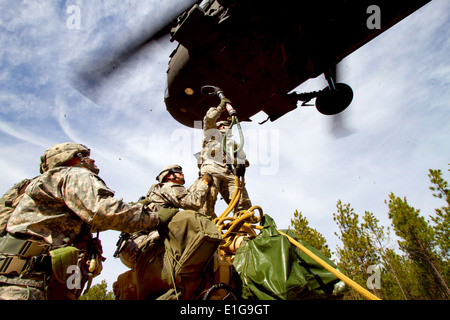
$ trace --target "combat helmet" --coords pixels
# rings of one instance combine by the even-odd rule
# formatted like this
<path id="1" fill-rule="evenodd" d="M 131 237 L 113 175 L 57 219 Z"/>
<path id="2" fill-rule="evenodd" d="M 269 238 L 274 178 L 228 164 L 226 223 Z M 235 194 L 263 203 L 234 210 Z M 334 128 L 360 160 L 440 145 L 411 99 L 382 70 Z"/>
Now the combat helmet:
<path id="1" fill-rule="evenodd" d="M 220 121 L 216 122 L 216 128 L 218 128 L 223 125 L 228 127 L 230 126 L 230 122 L 226 120 L 222 120 L 224 121 Z M 220 132 L 224 134 L 226 133 L 227 129 L 219 129 Z"/>
<path id="2" fill-rule="evenodd" d="M 221 121 L 216 122 L 216 127 L 218 127 L 222 125 L 228 126 L 230 125 L 229 121 L 225 120 Z"/>
<path id="3" fill-rule="evenodd" d="M 165 177 L 171 173 L 176 172 L 182 172 L 182 167 L 179 165 L 171 165 L 167 166 L 160 172 L 156 178 L 159 182 L 160 183 L 162 183 L 163 182 Z"/>
<path id="4" fill-rule="evenodd" d="M 78 153 L 90 155 L 90 149 L 83 145 L 70 142 L 56 144 L 44 152 L 40 159 L 40 173 L 43 173 L 51 169 L 62 165 L 76 156 Z"/>

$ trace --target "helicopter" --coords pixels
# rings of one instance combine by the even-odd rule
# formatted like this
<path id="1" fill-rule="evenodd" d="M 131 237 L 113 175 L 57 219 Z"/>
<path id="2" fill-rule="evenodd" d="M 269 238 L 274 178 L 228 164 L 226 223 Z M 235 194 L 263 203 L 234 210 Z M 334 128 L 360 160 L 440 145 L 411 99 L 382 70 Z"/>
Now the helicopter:
<path id="1" fill-rule="evenodd" d="M 432 0 L 393 1 L 389 0 L 330 0 L 308 1 L 289 0 L 269 1 L 247 0 L 205 0 L 194 2 L 177 17 L 155 33 L 147 36 L 125 50 L 117 60 L 131 59 L 136 51 L 164 35 L 170 34 L 170 40 L 179 44 L 170 56 L 167 72 L 167 87 L 164 99 L 167 110 L 177 122 L 192 128 L 196 121 L 201 121 L 209 108 L 218 104 L 201 90 L 204 86 L 212 84 L 222 90 L 231 101 L 241 121 L 251 121 L 251 117 L 263 110 L 268 120 L 274 121 L 298 107 L 298 102 L 305 106 L 314 99 L 317 110 L 324 115 L 335 115 L 346 109 L 353 99 L 353 90 L 348 84 L 336 82 L 339 76 L 338 64 L 346 57 Z M 300 93 L 293 91 L 306 81 L 322 75 L 326 78 L 328 86 L 318 91 Z M 117 65 L 113 61 L 96 74 L 110 73 Z"/>

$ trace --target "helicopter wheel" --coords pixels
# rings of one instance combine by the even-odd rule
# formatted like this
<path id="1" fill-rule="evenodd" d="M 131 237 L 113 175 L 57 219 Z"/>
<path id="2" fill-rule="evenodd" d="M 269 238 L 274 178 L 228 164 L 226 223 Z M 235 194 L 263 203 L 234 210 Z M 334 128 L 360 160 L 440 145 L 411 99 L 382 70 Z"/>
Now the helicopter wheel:
<path id="1" fill-rule="evenodd" d="M 227 291 L 225 295 L 221 300 L 237 300 L 237 296 L 234 294 L 233 289 L 229 286 L 223 283 L 216 283 L 210 287 L 203 298 L 203 300 L 211 300 L 212 294 L 216 291 L 222 289 Z"/>
<path id="2" fill-rule="evenodd" d="M 321 91 L 316 100 L 316 109 L 321 113 L 325 115 L 334 115 L 339 113 L 346 109 L 350 104 L 353 98 L 353 91 L 350 86 L 344 83 L 336 83 L 335 88 L 337 89 L 332 90 L 328 87 Z"/>

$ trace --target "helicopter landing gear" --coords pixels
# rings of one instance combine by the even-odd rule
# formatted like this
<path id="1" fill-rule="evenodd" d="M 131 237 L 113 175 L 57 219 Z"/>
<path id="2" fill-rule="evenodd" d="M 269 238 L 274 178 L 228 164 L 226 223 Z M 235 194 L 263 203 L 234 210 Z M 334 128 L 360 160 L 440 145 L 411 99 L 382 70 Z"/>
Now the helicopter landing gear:
<path id="1" fill-rule="evenodd" d="M 327 88 L 323 89 L 318 95 L 316 99 L 316 109 L 321 113 L 325 115 L 332 115 L 337 114 L 341 112 L 347 108 L 350 104 L 353 98 L 353 92 L 350 86 L 344 83 L 336 83 L 333 87 L 333 89 Z"/>
<path id="2" fill-rule="evenodd" d="M 311 106 L 307 104 L 311 99 L 316 98 L 315 105 L 317 110 L 324 115 L 335 115 L 345 110 L 351 104 L 353 97 L 353 91 L 350 86 L 344 83 L 335 83 L 330 73 L 326 71 L 325 76 L 329 86 L 320 91 L 309 92 L 305 93 L 292 93 L 288 94 L 292 99 L 303 101 L 302 106 Z"/>
<path id="3" fill-rule="evenodd" d="M 332 76 L 330 70 L 324 73 L 326 79 L 328 83 L 328 88 L 323 89 L 317 97 L 316 100 L 316 109 L 321 113 L 327 115 L 333 115 L 341 112 L 347 108 L 350 104 L 353 98 L 353 92 L 350 86 L 344 83 L 335 83 Z"/>

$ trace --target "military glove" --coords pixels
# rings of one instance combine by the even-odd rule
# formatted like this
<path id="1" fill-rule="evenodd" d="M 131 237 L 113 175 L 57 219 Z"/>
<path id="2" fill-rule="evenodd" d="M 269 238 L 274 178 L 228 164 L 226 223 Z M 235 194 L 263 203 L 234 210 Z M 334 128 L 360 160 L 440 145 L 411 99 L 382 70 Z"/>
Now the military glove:
<path id="1" fill-rule="evenodd" d="M 223 111 L 224 107 L 228 112 L 230 116 L 236 116 L 237 114 L 236 110 L 232 107 L 231 102 L 230 100 L 224 97 L 224 98 L 221 99 L 221 103 L 219 104 L 219 108 L 222 108 Z"/>
<path id="2" fill-rule="evenodd" d="M 145 206 L 149 205 L 151 203 L 150 199 L 147 198 L 143 199 L 137 202 L 144 205 Z"/>
<path id="3" fill-rule="evenodd" d="M 245 174 L 246 168 L 245 164 L 237 164 L 235 168 L 235 172 L 238 177 L 243 177 Z"/>
<path id="4" fill-rule="evenodd" d="M 228 99 L 224 97 L 225 98 L 222 98 L 220 103 L 219 106 L 219 107 L 224 108 L 225 108 L 225 107 L 227 103 L 231 104 L 231 101 Z"/>
<path id="5" fill-rule="evenodd" d="M 161 229 L 168 225 L 168 224 L 172 218 L 179 210 L 180 209 L 170 208 L 162 208 L 157 212 L 159 219 L 159 223 L 157 229 Z"/>
<path id="6" fill-rule="evenodd" d="M 202 180 L 206 181 L 209 184 L 207 185 L 211 185 L 213 181 L 213 178 L 211 174 L 209 173 L 207 173 L 203 175 Z"/>

